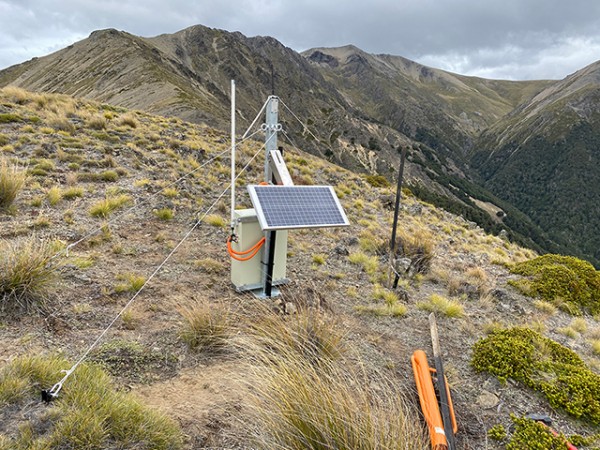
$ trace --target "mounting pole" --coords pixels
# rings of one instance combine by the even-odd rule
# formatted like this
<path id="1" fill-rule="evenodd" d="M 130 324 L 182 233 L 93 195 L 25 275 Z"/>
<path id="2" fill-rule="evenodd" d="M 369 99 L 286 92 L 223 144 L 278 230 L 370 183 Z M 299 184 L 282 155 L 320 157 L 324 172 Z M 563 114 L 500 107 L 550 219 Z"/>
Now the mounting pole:
<path id="1" fill-rule="evenodd" d="M 235 131 L 235 80 L 231 80 L 231 234 L 233 234 L 235 226 L 235 175 L 235 152 L 236 148 Z"/>
<path id="2" fill-rule="evenodd" d="M 402 186 L 403 180 L 403 175 L 405 162 L 406 152 L 406 148 L 404 145 L 402 148 L 401 159 L 398 177 L 397 188 L 395 203 L 395 208 L 391 240 L 390 245 L 390 264 L 393 265 L 394 264 L 396 248 L 396 242 L 397 224 L 398 220 Z M 393 289 L 397 288 L 399 280 L 399 276 L 396 272 L 395 275 L 393 285 Z"/>
<path id="3" fill-rule="evenodd" d="M 272 174 L 270 167 L 269 160 L 270 151 L 278 149 L 277 134 L 282 128 L 278 121 L 279 97 L 272 95 L 268 99 L 266 109 L 266 122 L 262 127 L 265 132 L 265 166 L 264 178 L 266 182 L 271 182 Z"/>
<path id="4" fill-rule="evenodd" d="M 274 178 L 270 163 L 271 151 L 278 150 L 277 139 L 277 134 L 282 128 L 278 120 L 279 97 L 272 95 L 268 99 L 266 109 L 266 120 L 264 125 L 265 135 L 265 181 L 269 184 Z M 265 231 L 265 242 L 263 256 L 263 285 L 264 287 L 262 295 L 267 298 L 272 297 L 272 289 L 276 239 L 276 231 Z"/>

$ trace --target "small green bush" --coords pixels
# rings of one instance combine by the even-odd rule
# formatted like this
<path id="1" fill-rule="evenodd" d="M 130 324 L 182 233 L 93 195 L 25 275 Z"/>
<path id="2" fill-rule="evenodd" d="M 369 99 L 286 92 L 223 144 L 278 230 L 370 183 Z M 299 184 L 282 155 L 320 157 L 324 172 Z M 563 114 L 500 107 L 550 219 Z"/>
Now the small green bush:
<path id="1" fill-rule="evenodd" d="M 600 274 L 590 263 L 570 256 L 554 255 L 548 254 L 516 265 L 510 270 L 516 274 L 522 275 L 528 278 L 512 283 L 525 294 L 535 297 L 539 297 L 547 301 L 566 304 L 568 312 L 579 313 L 584 310 L 594 315 L 600 313 Z"/>
<path id="2" fill-rule="evenodd" d="M 564 435 L 554 436 L 546 426 L 541 423 L 525 418 L 519 418 L 513 415 L 510 417 L 514 424 L 514 429 L 509 442 L 506 446 L 506 450 L 567 450 L 566 441 Z"/>
<path id="3" fill-rule="evenodd" d="M 507 433 L 505 427 L 501 424 L 497 424 L 490 428 L 487 433 L 490 438 L 494 440 L 500 441 L 504 440 L 507 436 Z"/>
<path id="4" fill-rule="evenodd" d="M 365 177 L 365 181 L 374 187 L 381 187 L 379 188 L 389 187 L 390 185 L 389 181 L 383 176 L 381 175 L 366 175 Z"/>
<path id="5" fill-rule="evenodd" d="M 473 347 L 472 365 L 478 371 L 488 372 L 498 377 L 502 382 L 510 378 L 519 381 L 531 388 L 544 394 L 552 407 L 561 408 L 574 417 L 588 420 L 596 425 L 600 424 L 600 376 L 590 370 L 575 352 L 550 339 L 544 337 L 529 328 L 516 328 L 494 331 L 490 336 L 479 341 Z"/>

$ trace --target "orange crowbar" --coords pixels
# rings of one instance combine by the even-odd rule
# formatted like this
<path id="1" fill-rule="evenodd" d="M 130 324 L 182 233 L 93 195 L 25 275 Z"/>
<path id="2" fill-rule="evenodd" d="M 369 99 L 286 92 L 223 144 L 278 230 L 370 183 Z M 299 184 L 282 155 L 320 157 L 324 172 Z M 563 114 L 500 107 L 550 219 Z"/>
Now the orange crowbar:
<path id="1" fill-rule="evenodd" d="M 411 359 L 416 386 L 418 391 L 421 408 L 430 433 L 430 437 L 433 450 L 455 450 L 454 435 L 458 430 L 454 410 L 446 377 L 444 376 L 439 347 L 439 341 L 437 335 L 437 327 L 434 314 L 430 319 L 432 327 L 432 339 L 434 346 L 434 356 L 436 360 L 436 366 L 440 366 L 438 370 L 430 368 L 425 352 L 417 349 L 412 355 Z M 440 401 L 438 401 L 431 374 L 436 374 Z"/>

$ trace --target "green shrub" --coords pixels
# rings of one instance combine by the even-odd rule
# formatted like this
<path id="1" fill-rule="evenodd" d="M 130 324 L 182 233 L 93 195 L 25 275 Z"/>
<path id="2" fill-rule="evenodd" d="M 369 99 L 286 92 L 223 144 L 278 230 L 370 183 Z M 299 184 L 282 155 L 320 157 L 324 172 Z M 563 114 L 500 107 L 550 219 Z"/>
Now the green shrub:
<path id="1" fill-rule="evenodd" d="M 507 436 L 507 433 L 505 427 L 501 424 L 497 424 L 490 428 L 487 433 L 490 438 L 494 440 L 500 441 L 504 440 Z"/>
<path id="2" fill-rule="evenodd" d="M 0 241 L 0 310 L 4 308 L 19 307 L 27 309 L 43 307 L 50 295 L 58 276 L 57 267 L 53 262 L 52 257 L 55 253 L 55 247 L 49 242 L 33 238 L 10 241 Z"/>
<path id="3" fill-rule="evenodd" d="M 383 188 L 384 187 L 389 187 L 390 185 L 389 181 L 384 177 L 381 175 L 367 175 L 366 174 L 365 179 L 371 186 Z"/>
<path id="4" fill-rule="evenodd" d="M 524 293 L 531 296 L 538 297 L 548 301 L 566 305 L 567 311 L 577 313 L 584 311 L 594 314 L 600 313 L 600 273 L 589 263 L 571 256 L 551 255 L 544 255 L 531 260 L 517 264 L 510 271 L 528 278 L 512 283 Z"/>
<path id="5" fill-rule="evenodd" d="M 4 159 L 0 159 L 0 210 L 10 207 L 16 198 L 16 197 L 25 184 L 27 177 L 26 171 L 22 170 L 18 167 L 9 163 Z"/>
<path id="6" fill-rule="evenodd" d="M 477 342 L 473 348 L 472 365 L 478 371 L 486 371 L 498 377 L 502 382 L 510 378 L 519 381 L 531 388 L 544 394 L 552 407 L 564 409 L 571 416 L 588 420 L 597 425 L 600 424 L 600 376 L 590 370 L 575 352 L 551 340 L 528 328 L 512 328 L 493 332 L 490 336 Z"/>
<path id="7" fill-rule="evenodd" d="M 171 450 L 180 449 L 183 445 L 182 433 L 176 423 L 160 413 L 139 404 L 133 396 L 115 390 L 113 382 L 99 366 L 84 364 L 78 367 L 76 374 L 70 377 L 56 400 L 40 414 L 24 414 L 17 431 L 0 441 L 0 448 L 21 449 L 68 449 L 137 448 Z M 39 388 L 50 388 L 61 376 L 61 370 L 71 366 L 69 362 L 59 357 L 22 356 L 7 364 L 0 373 L 0 407 L 14 410 L 39 401 Z"/>
<path id="8" fill-rule="evenodd" d="M 546 426 L 541 423 L 525 418 L 519 418 L 513 415 L 510 417 L 514 424 L 514 429 L 509 442 L 506 446 L 506 450 L 567 450 L 564 435 L 554 436 Z"/>

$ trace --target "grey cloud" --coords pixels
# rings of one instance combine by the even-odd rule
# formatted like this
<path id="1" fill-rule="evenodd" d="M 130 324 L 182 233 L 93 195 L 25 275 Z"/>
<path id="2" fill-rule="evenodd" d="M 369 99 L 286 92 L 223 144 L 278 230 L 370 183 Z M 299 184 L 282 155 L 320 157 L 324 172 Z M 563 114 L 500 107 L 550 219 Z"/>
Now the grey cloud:
<path id="1" fill-rule="evenodd" d="M 55 49 L 70 39 L 78 39 L 96 29 L 112 27 L 145 36 L 174 32 L 191 25 L 198 24 L 254 35 L 270 35 L 298 51 L 319 46 L 337 46 L 351 43 L 369 52 L 400 55 L 433 66 L 468 74 L 517 79 L 534 78 L 559 78 L 598 59 L 597 47 L 588 43 L 596 43 L 600 34 L 600 3 L 586 0 L 511 0 L 493 1 L 471 0 L 373 0 L 369 2 L 352 2 L 336 0 L 233 0 L 229 1 L 149 0 L 144 1 L 122 0 L 86 1 L 0 0 L 0 67 L 42 54 L 49 48 Z"/>

